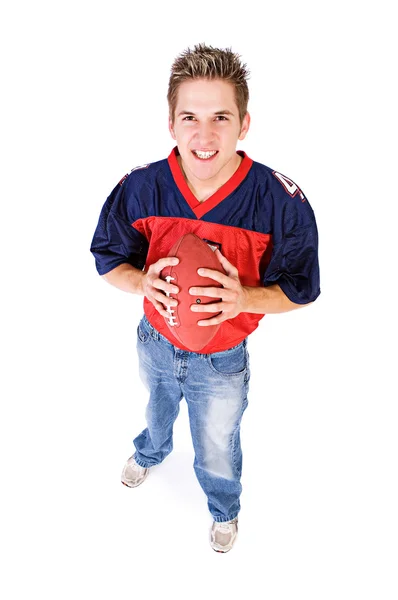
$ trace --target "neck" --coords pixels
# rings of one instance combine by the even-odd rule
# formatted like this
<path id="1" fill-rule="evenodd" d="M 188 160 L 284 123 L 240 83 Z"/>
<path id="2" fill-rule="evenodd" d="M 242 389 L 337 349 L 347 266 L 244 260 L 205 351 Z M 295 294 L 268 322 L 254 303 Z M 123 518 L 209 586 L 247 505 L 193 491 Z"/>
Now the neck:
<path id="1" fill-rule="evenodd" d="M 210 197 L 228 181 L 240 166 L 242 159 L 240 155 L 236 153 L 234 158 L 228 164 L 228 169 L 224 169 L 220 172 L 212 179 L 203 181 L 195 177 L 190 171 L 185 168 L 180 155 L 176 156 L 185 179 L 190 189 L 199 202 L 203 202 Z"/>

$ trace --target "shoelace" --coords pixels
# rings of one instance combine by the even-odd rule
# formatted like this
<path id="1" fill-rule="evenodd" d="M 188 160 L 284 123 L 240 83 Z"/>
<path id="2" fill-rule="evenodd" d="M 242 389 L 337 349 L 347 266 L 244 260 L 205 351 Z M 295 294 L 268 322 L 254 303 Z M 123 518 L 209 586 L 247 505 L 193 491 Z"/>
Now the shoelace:
<path id="1" fill-rule="evenodd" d="M 217 522 L 216 527 L 216 529 L 222 533 L 231 533 L 232 531 L 232 526 L 237 524 L 235 523 L 237 522 L 233 521 L 231 522 Z"/>
<path id="2" fill-rule="evenodd" d="M 169 305 L 166 309 L 167 311 L 170 315 L 168 319 L 169 325 L 174 326 L 178 324 L 174 321 L 176 321 L 176 317 L 172 314 L 175 312 Z M 173 282 L 175 278 L 169 275 L 167 277 L 166 275 L 166 280 L 169 284 L 172 280 Z M 169 297 L 170 297 L 170 293 L 168 292 L 166 292 L 166 296 Z"/>
<path id="3" fill-rule="evenodd" d="M 138 464 L 134 459 L 130 462 L 130 467 L 131 467 L 136 470 L 140 470 L 145 469 L 139 465 Z"/>

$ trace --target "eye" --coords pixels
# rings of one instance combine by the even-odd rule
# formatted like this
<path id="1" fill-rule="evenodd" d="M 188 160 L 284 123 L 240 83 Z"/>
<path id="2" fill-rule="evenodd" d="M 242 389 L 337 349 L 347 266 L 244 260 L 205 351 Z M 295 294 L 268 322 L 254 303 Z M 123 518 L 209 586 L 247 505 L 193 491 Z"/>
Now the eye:
<path id="1" fill-rule="evenodd" d="M 185 116 L 183 119 L 183 121 L 190 121 L 194 120 L 194 116 L 192 115 L 187 115 L 189 116 Z"/>
<path id="2" fill-rule="evenodd" d="M 223 115 L 218 115 L 216 118 L 216 120 L 225 121 L 229 120 Z"/>

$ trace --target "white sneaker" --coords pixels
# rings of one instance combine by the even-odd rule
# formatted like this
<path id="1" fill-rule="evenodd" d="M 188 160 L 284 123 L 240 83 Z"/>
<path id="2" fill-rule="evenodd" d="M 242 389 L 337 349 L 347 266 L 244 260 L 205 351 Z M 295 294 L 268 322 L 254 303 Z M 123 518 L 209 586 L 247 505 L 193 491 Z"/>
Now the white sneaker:
<path id="1" fill-rule="evenodd" d="M 149 473 L 149 468 L 144 468 L 137 464 L 133 457 L 130 457 L 126 463 L 123 469 L 121 478 L 121 482 L 128 487 L 132 488 L 140 485 L 145 480 Z"/>
<path id="2" fill-rule="evenodd" d="M 214 522 L 211 531 L 211 537 L 210 542 L 211 546 L 216 552 L 225 553 L 229 551 L 232 547 L 236 539 L 238 530 L 238 517 L 232 520 L 227 522 Z"/>

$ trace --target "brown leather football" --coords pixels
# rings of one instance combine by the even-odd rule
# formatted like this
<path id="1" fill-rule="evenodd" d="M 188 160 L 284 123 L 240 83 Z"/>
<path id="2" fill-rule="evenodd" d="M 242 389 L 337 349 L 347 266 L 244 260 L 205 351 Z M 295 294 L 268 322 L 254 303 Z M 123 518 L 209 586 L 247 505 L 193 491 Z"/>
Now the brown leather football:
<path id="1" fill-rule="evenodd" d="M 197 270 L 202 267 L 225 273 L 224 269 L 209 244 L 193 233 L 189 233 L 182 236 L 171 249 L 167 256 L 179 257 L 178 265 L 165 267 L 160 274 L 161 278 L 174 284 L 179 288 L 179 294 L 170 294 L 170 297 L 177 299 L 178 305 L 173 308 L 169 318 L 165 320 L 170 330 L 178 341 L 184 346 L 192 351 L 197 352 L 204 348 L 212 340 L 221 325 L 203 326 L 197 325 L 197 321 L 215 317 L 217 313 L 195 312 L 191 311 L 190 306 L 195 303 L 202 304 L 218 302 L 221 298 L 213 298 L 206 296 L 194 296 L 188 293 L 191 287 L 222 287 L 222 285 L 213 279 L 198 275 Z"/>

